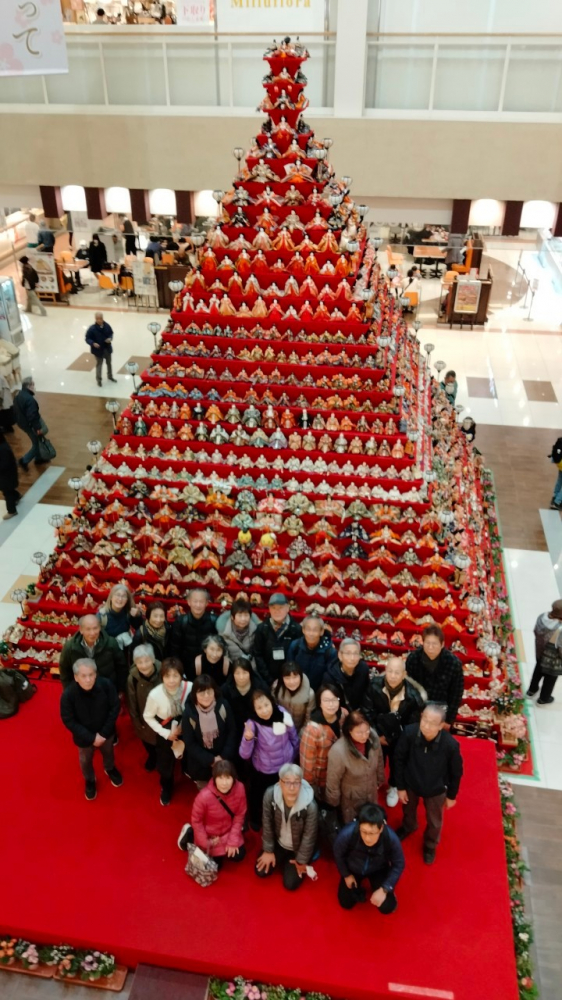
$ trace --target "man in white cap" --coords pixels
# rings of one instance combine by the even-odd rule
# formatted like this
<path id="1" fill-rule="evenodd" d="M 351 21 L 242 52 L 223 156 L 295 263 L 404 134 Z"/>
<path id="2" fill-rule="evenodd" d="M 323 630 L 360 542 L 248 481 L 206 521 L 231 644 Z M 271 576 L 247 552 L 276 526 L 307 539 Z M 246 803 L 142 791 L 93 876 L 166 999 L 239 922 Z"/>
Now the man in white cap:
<path id="1" fill-rule="evenodd" d="M 80 260 L 89 261 L 87 244 L 85 240 L 81 240 L 79 248 L 75 256 L 75 260 Z M 79 269 L 74 274 L 76 288 L 81 291 L 84 287 L 81 282 L 81 274 Z"/>

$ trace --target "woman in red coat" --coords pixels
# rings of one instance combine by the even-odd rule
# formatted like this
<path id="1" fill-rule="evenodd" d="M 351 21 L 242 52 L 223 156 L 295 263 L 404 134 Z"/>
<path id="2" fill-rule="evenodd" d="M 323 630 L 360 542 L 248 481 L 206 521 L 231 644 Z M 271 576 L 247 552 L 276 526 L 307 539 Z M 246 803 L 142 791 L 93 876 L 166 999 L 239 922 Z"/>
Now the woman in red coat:
<path id="1" fill-rule="evenodd" d="M 196 796 L 192 809 L 191 821 L 193 829 L 193 837 L 195 844 L 210 855 L 220 864 L 226 859 L 241 861 L 245 855 L 244 839 L 242 829 L 247 809 L 246 794 L 243 784 L 237 779 L 236 770 L 231 761 L 219 760 L 213 765 L 211 781 Z"/>

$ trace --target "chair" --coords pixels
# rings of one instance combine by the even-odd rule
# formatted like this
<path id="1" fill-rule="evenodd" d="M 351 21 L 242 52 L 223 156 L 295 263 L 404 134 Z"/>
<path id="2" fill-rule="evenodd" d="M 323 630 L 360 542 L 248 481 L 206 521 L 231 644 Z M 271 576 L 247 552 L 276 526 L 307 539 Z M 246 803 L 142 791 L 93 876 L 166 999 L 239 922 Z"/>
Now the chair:
<path id="1" fill-rule="evenodd" d="M 389 267 L 393 265 L 400 269 L 401 265 L 403 262 L 403 256 L 398 254 L 394 253 L 390 244 L 386 245 L 386 250 L 388 261 Z"/>
<path id="2" fill-rule="evenodd" d="M 407 290 L 402 292 L 402 297 L 409 299 L 410 305 L 407 307 L 408 311 L 413 311 L 414 313 L 417 309 L 419 304 L 419 292 Z"/>
<path id="3" fill-rule="evenodd" d="M 70 263 L 74 261 L 74 255 L 72 251 L 66 250 L 60 252 L 60 258 L 61 262 L 66 263 Z"/>
<path id="4" fill-rule="evenodd" d="M 472 266 L 473 248 L 472 240 L 469 240 L 467 246 L 464 264 L 452 264 L 451 269 L 457 273 L 466 274 L 470 272 Z"/>
<path id="5" fill-rule="evenodd" d="M 102 272 L 98 272 L 98 279 L 100 290 L 111 290 L 111 295 L 117 295 L 118 287 L 115 283 L 112 278 Z"/>
<path id="6" fill-rule="evenodd" d="M 164 265 L 175 265 L 175 257 L 173 253 L 169 252 L 163 252 L 161 259 L 161 263 Z"/>

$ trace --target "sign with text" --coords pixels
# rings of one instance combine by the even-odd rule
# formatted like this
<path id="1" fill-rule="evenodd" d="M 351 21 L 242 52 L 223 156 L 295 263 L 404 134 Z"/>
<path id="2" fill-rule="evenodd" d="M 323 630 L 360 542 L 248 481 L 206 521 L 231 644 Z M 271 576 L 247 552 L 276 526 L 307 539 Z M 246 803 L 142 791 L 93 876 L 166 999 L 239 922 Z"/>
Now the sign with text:
<path id="1" fill-rule="evenodd" d="M 147 298 L 158 302 L 158 294 L 156 281 L 156 277 L 152 260 L 134 259 L 132 265 L 132 269 L 135 295 L 143 298 Z"/>
<path id="2" fill-rule="evenodd" d="M 54 0 L 2 0 L 1 6 L 2 16 L 0 20 L 0 76 L 10 76 L 61 73 L 68 73 L 68 65 L 61 6 L 59 2 Z"/>
<path id="3" fill-rule="evenodd" d="M 324 28 L 325 5 L 324 0 L 216 0 L 217 20 L 219 32 L 241 32 L 245 31 L 282 33 L 282 36 L 294 36 L 308 32 L 322 32 Z"/>
<path id="4" fill-rule="evenodd" d="M 202 28 L 209 27 L 213 22 L 211 15 L 210 0 L 176 0 L 175 8 L 177 24 L 188 27 L 197 27 Z"/>
<path id="5" fill-rule="evenodd" d="M 56 294 L 59 290 L 58 285 L 56 265 L 53 254 L 27 249 L 26 253 L 32 266 L 36 270 L 39 280 L 35 290 L 39 293 L 52 293 Z"/>

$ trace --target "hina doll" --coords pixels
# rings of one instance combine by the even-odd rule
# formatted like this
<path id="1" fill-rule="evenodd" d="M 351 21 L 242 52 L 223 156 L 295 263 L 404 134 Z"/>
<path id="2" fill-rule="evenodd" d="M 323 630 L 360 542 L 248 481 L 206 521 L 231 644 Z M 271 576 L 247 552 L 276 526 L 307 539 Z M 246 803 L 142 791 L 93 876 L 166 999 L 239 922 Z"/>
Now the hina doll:
<path id="1" fill-rule="evenodd" d="M 287 179 L 289 179 L 294 183 L 302 183 L 312 179 L 312 172 L 311 168 L 304 164 L 300 158 L 297 158 L 294 163 L 285 164 L 285 171 Z"/>
<path id="2" fill-rule="evenodd" d="M 269 236 L 264 228 L 260 227 L 252 243 L 253 247 L 258 250 L 266 251 L 271 250 L 272 244 Z"/>
<path id="3" fill-rule="evenodd" d="M 272 242 L 272 248 L 278 251 L 280 250 L 293 251 L 295 250 L 295 245 L 291 236 L 289 229 L 284 226 L 280 231 L 277 236 Z"/>
<path id="4" fill-rule="evenodd" d="M 236 269 L 241 278 L 245 280 L 248 277 L 252 270 L 250 255 L 246 249 L 242 249 L 236 260 Z"/>
<path id="5" fill-rule="evenodd" d="M 269 236 L 276 230 L 276 222 L 269 208 L 265 207 L 263 212 L 258 217 L 256 221 L 257 226 L 264 230 Z"/>
<path id="6" fill-rule="evenodd" d="M 284 197 L 284 202 L 286 205 L 293 206 L 298 205 L 303 203 L 305 199 L 300 191 L 296 188 L 294 184 L 291 184 Z"/>

